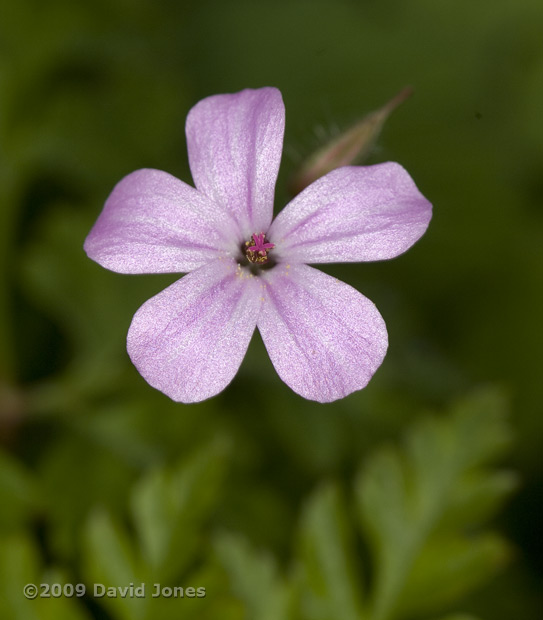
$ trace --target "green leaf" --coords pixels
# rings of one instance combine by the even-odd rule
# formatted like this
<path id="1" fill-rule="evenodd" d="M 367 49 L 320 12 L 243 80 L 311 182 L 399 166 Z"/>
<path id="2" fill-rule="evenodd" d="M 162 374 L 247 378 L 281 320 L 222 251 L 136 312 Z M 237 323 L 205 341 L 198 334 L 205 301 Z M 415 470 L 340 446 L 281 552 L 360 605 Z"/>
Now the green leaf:
<path id="1" fill-rule="evenodd" d="M 229 574 L 234 594 L 243 602 L 246 609 L 246 617 L 252 620 L 286 620 L 292 617 L 291 612 L 292 592 L 280 574 L 275 559 L 270 554 L 256 552 L 244 537 L 226 533 L 216 537 L 214 546 L 220 560 Z"/>
<path id="2" fill-rule="evenodd" d="M 144 582 L 145 571 L 139 560 L 137 552 L 123 529 L 113 521 L 112 516 L 106 511 L 101 509 L 94 512 L 89 519 L 84 530 L 84 548 L 83 571 L 88 588 L 94 588 L 97 583 L 107 587 L 125 587 L 131 584 L 137 586 Z M 147 598 L 127 597 L 118 596 L 114 597 L 105 596 L 95 599 L 101 602 L 113 613 L 114 617 L 129 620 L 138 620 L 145 618 Z"/>
<path id="3" fill-rule="evenodd" d="M 108 506 L 109 511 L 113 513 L 120 510 L 126 501 L 126 487 L 132 481 L 134 474 L 133 467 L 111 451 L 108 446 L 103 446 L 77 430 L 83 426 L 84 421 L 80 417 L 72 429 L 52 443 L 39 462 L 39 472 L 48 522 L 48 543 L 51 550 L 55 555 L 72 560 L 78 556 L 79 546 L 81 539 L 81 523 L 86 520 L 90 511 L 96 506 Z"/>
<path id="4" fill-rule="evenodd" d="M 75 583 L 75 579 L 67 579 L 63 573 L 55 569 L 49 569 L 46 573 L 42 568 L 42 563 L 36 546 L 30 537 L 20 534 L 9 536 L 5 536 L 0 539 L 0 617 L 12 620 L 85 620 L 89 617 L 76 595 L 72 598 L 64 596 L 43 598 L 39 595 L 44 592 L 40 584 L 65 583 Z M 38 597 L 32 600 L 26 598 L 23 592 L 23 587 L 28 584 L 35 584 L 38 588 Z"/>
<path id="5" fill-rule="evenodd" d="M 147 474 L 134 488 L 132 495 L 132 514 L 138 541 L 131 540 L 124 528 L 114 521 L 108 512 L 101 510 L 95 512 L 88 521 L 84 534 L 84 557 L 85 575 L 89 584 L 98 583 L 108 587 L 120 587 L 145 585 L 145 597 L 102 597 L 101 602 L 117 617 L 136 620 L 151 617 L 160 609 L 160 617 L 179 617 L 179 600 L 150 596 L 156 582 L 164 586 L 178 586 L 181 573 L 187 568 L 202 544 L 202 528 L 206 518 L 216 504 L 225 469 L 224 464 L 229 444 L 220 438 L 186 459 L 172 470 L 157 469 Z M 183 607 L 187 613 L 194 613 L 203 606 L 200 600 L 188 598 Z M 187 582 L 186 587 L 194 585 Z"/>
<path id="6" fill-rule="evenodd" d="M 468 614 L 458 613 L 459 614 L 454 614 L 434 619 L 435 620 L 480 620 L 474 616 Z"/>
<path id="7" fill-rule="evenodd" d="M 507 470 L 490 471 L 481 469 L 466 473 L 451 494 L 448 509 L 443 515 L 437 526 L 446 531 L 454 526 L 458 528 L 469 527 L 482 523 L 498 512 L 504 502 L 519 485 L 517 473 Z"/>
<path id="8" fill-rule="evenodd" d="M 480 393 L 454 407 L 450 417 L 424 419 L 412 429 L 402 450 L 390 448 L 382 450 L 369 460 L 357 479 L 356 492 L 362 526 L 368 537 L 375 566 L 375 580 L 372 603 L 372 620 L 386 620 L 424 611 L 434 610 L 458 598 L 502 565 L 507 555 L 507 546 L 501 538 L 478 533 L 473 527 L 480 524 L 482 517 L 488 517 L 514 485 L 509 474 L 489 474 L 481 467 L 502 452 L 509 442 L 510 433 L 504 421 L 505 403 L 501 393 L 489 390 Z M 459 520 L 449 518 L 449 507 Z"/>
<path id="9" fill-rule="evenodd" d="M 409 575 L 406 588 L 400 598 L 398 607 L 401 611 L 401 615 L 418 614 L 426 610 L 430 612 L 440 608 L 444 608 L 460 598 L 465 593 L 486 580 L 504 565 L 510 555 L 508 546 L 502 538 L 493 534 L 481 534 L 473 537 L 467 536 L 455 536 L 450 534 L 446 537 L 428 541 L 416 559 Z"/>
<path id="10" fill-rule="evenodd" d="M 300 530 L 300 549 L 301 561 L 298 568 L 301 582 L 301 605 L 303 612 L 303 617 L 312 620 L 333 620 L 337 618 L 344 620 L 360 620 L 366 616 L 362 612 L 362 578 L 358 567 L 354 563 L 354 545 L 352 528 L 350 528 L 345 507 L 338 488 L 333 484 L 327 484 L 319 489 L 309 500 L 302 514 Z"/>
<path id="11" fill-rule="evenodd" d="M 23 173 L 15 167 L 8 157 L 4 155 L 2 146 L 0 146 L 0 391 L 3 382 L 10 383 L 14 380 L 16 359 L 13 331 L 13 283 L 14 241 L 17 222 L 17 209 L 19 205 Z"/>
<path id="12" fill-rule="evenodd" d="M 181 573 L 191 562 L 201 542 L 201 530 L 206 518 L 217 503 L 225 471 L 225 461 L 229 445 L 222 439 L 218 439 L 205 448 L 198 450 L 194 455 L 183 461 L 173 470 L 158 469 L 145 476 L 134 490 L 132 497 L 132 512 L 137 533 L 140 541 L 143 558 L 152 576 L 157 579 L 168 580 Z"/>
<path id="13" fill-rule="evenodd" d="M 38 488 L 33 478 L 18 461 L 0 449 L 0 529 L 4 531 L 10 529 L 20 528 L 22 524 L 28 521 L 41 507 Z"/>

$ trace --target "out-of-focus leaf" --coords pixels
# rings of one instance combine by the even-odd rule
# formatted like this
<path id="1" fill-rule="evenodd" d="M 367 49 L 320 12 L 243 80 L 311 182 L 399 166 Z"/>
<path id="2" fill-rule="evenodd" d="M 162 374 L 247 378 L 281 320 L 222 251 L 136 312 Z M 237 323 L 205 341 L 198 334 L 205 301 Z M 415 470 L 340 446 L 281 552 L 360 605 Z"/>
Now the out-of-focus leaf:
<path id="1" fill-rule="evenodd" d="M 87 620 L 89 616 L 77 597 L 53 596 L 42 598 L 39 594 L 45 592 L 40 584 L 49 583 L 74 583 L 74 579 L 68 579 L 59 571 L 50 569 L 46 572 L 42 570 L 38 551 L 30 538 L 22 534 L 0 537 L 0 618 L 12 620 Z M 38 596 L 34 599 L 27 599 L 22 591 L 26 584 L 35 584 L 38 588 Z"/>
<path id="2" fill-rule="evenodd" d="M 140 541 L 142 553 L 150 575 L 154 578 L 166 581 L 178 575 L 188 566 L 201 542 L 201 528 L 206 518 L 217 502 L 225 471 L 225 461 L 228 447 L 225 441 L 218 439 L 206 448 L 198 450 L 194 455 L 180 463 L 174 470 L 157 469 L 144 477 L 134 490 L 132 497 L 132 512 L 137 533 Z"/>
<path id="3" fill-rule="evenodd" d="M 446 531 L 453 527 L 460 528 L 473 526 L 483 522 L 496 513 L 503 503 L 518 486 L 518 477 L 514 472 L 507 470 L 488 471 L 481 469 L 475 471 L 471 471 L 463 476 L 460 483 L 451 495 L 449 506 L 436 527 Z"/>
<path id="4" fill-rule="evenodd" d="M 455 407 L 449 417 L 441 419 L 426 419 L 413 428 L 402 451 L 390 448 L 380 451 L 366 464 L 358 478 L 356 486 L 361 521 L 372 551 L 375 567 L 375 582 L 372 603 L 372 620 L 384 620 L 435 609 L 455 600 L 501 566 L 507 554 L 507 546 L 501 538 L 468 531 L 471 526 L 478 525 L 482 514 L 488 515 L 505 492 L 503 480 L 496 485 L 496 478 L 484 484 L 482 466 L 502 452 L 509 442 L 510 433 L 504 419 L 505 403 L 501 393 L 489 390 L 478 394 Z M 451 503 L 461 517 L 458 523 L 450 521 L 446 531 L 444 518 Z M 469 496 L 479 506 L 472 511 L 468 504 Z M 462 492 L 462 484 L 469 479 L 468 492 Z M 478 492 L 474 492 L 473 480 L 478 480 Z M 488 496 L 481 509 L 481 495 Z M 467 517 L 471 512 L 475 516 L 472 524 Z"/>
<path id="5" fill-rule="evenodd" d="M 107 511 L 100 509 L 92 514 L 85 527 L 83 534 L 84 541 L 83 575 L 89 588 L 94 588 L 98 583 L 106 587 L 126 587 L 132 584 L 138 586 L 145 582 L 145 570 L 132 543 L 123 529 L 115 522 Z M 116 619 L 139 620 L 145 617 L 147 598 L 120 596 L 112 597 L 104 596 L 99 599 L 113 614 Z"/>
<path id="6" fill-rule="evenodd" d="M 41 505 L 38 488 L 35 481 L 32 477 L 19 462 L 0 449 L 0 529 L 4 531 L 19 528 L 29 520 L 39 509 Z"/>
<path id="7" fill-rule="evenodd" d="M 2 43 L 0 62 L 0 376 L 13 380 L 15 373 L 13 315 L 15 310 L 12 300 L 15 280 L 13 270 L 20 215 L 21 200 L 31 176 L 31 166 L 29 148 L 41 139 L 42 132 L 36 130 L 36 119 L 46 97 L 37 92 L 44 82 L 45 75 L 58 58 L 58 53 L 72 33 L 81 25 L 77 8 L 69 14 L 76 18 L 72 22 L 67 14 L 63 15 L 57 2 L 48 3 L 46 10 L 32 2 L 22 0 L 15 5 L 2 5 L 0 24 L 0 39 Z M 27 40 L 32 40 L 34 44 L 28 45 Z"/>
<path id="8" fill-rule="evenodd" d="M 427 543 L 415 561 L 408 578 L 405 594 L 401 595 L 398 607 L 401 611 L 399 615 L 409 617 L 411 610 L 415 615 L 422 613 L 426 609 L 432 611 L 445 607 L 461 597 L 465 593 L 486 580 L 502 567 L 509 557 L 509 549 L 503 538 L 492 534 L 482 534 L 472 537 L 467 536 L 461 537 L 450 534 L 446 537 L 433 539 Z"/>
<path id="9" fill-rule="evenodd" d="M 300 574 L 301 586 L 301 607 L 303 611 L 303 617 L 309 620 L 332 620 L 339 618 L 346 620 L 360 620 L 366 617 L 362 609 L 362 578 L 359 570 L 354 564 L 354 537 L 347 518 L 346 510 L 338 488 L 334 485 L 328 484 L 319 489 L 309 501 L 303 511 L 300 530 L 300 545 L 301 561 L 298 569 Z"/>
<path id="10" fill-rule="evenodd" d="M 227 442 L 218 439 L 171 471 L 158 470 L 158 474 L 148 474 L 134 490 L 134 514 L 140 509 L 146 514 L 133 515 L 137 533 L 143 532 L 150 540 L 133 540 L 120 520 L 112 518 L 111 511 L 98 509 L 89 518 L 83 530 L 82 550 L 83 562 L 82 573 L 90 593 L 96 583 L 107 587 L 138 587 L 145 583 L 145 597 L 133 596 L 91 596 L 99 606 L 105 607 L 114 619 L 130 618 L 171 620 L 214 617 L 202 613 L 207 608 L 208 598 L 177 594 L 152 597 L 157 582 L 166 587 L 196 588 L 211 585 L 201 577 L 179 572 L 194 556 L 194 551 L 204 549 L 205 541 L 201 531 L 207 515 L 216 502 L 223 476 Z M 79 443 L 67 450 L 55 451 L 48 466 L 51 486 L 56 479 L 59 489 L 51 488 L 49 501 L 55 506 L 50 511 L 53 534 L 54 552 L 64 552 L 69 542 L 78 551 L 76 533 L 81 538 L 81 526 L 74 533 L 74 527 L 81 523 L 90 502 L 103 500 L 108 506 L 112 506 L 112 499 L 107 496 L 122 484 L 122 473 L 118 463 L 106 460 L 104 453 L 87 454 L 83 444 Z M 157 536 L 161 555 L 157 567 L 149 559 L 145 544 L 154 544 Z M 111 487 L 100 494 L 95 484 L 106 479 Z M 152 513 L 156 509 L 166 511 L 155 521 Z M 159 488 L 152 485 L 155 479 L 168 482 Z M 123 496 L 118 489 L 119 505 L 116 510 L 122 510 Z M 97 479 L 87 478 L 88 470 L 93 472 Z M 111 480 L 112 470 L 118 473 Z M 141 504 L 148 499 L 152 504 Z M 108 470 L 101 472 L 101 466 Z"/>
<path id="11" fill-rule="evenodd" d="M 49 522 L 49 544 L 56 555 L 68 559 L 72 559 L 77 556 L 80 538 L 81 524 L 94 505 L 106 505 L 113 511 L 118 511 L 126 500 L 127 492 L 126 488 L 135 475 L 133 465 L 125 462 L 110 450 L 101 446 L 77 433 L 71 433 L 69 442 L 61 439 L 55 443 L 40 462 L 40 470 L 44 499 Z"/>
<path id="12" fill-rule="evenodd" d="M 22 275 L 28 294 L 52 315 L 61 322 L 75 343 L 77 356 L 84 359 L 91 357 L 104 361 L 104 350 L 109 351 L 112 344 L 124 341 L 122 326 L 130 321 L 130 302 L 126 297 L 128 282 L 121 282 L 114 276 L 110 276 L 86 257 L 82 246 L 90 227 L 88 219 L 67 206 L 52 211 L 44 222 L 40 235 L 29 245 L 23 263 Z M 111 362 L 107 367 L 112 368 Z"/>
<path id="13" fill-rule="evenodd" d="M 416 618 L 449 609 L 469 591 L 493 575 L 509 558 L 509 547 L 502 537 L 481 529 L 515 486 L 517 480 L 510 472 L 491 469 L 489 461 L 499 455 L 509 443 L 510 433 L 505 421 L 505 400 L 500 392 L 489 389 L 476 394 L 455 406 L 450 414 L 441 418 L 424 418 L 413 426 L 402 448 L 387 447 L 375 453 L 362 468 L 355 485 L 358 520 L 344 503 L 338 485 L 329 482 L 317 489 L 302 511 L 296 555 L 292 576 L 292 617 L 308 620 L 390 620 L 398 618 Z M 250 617 L 267 617 L 267 604 L 262 610 L 259 606 L 282 582 L 275 563 L 266 556 L 256 555 L 242 537 L 223 535 L 216 544 L 220 559 L 230 575 L 233 589 L 246 606 Z M 365 581 L 360 565 L 365 557 L 355 532 L 357 521 L 366 537 L 371 578 Z M 275 617 L 284 617 L 280 609 Z"/>
<path id="14" fill-rule="evenodd" d="M 2 382 L 10 382 L 14 380 L 15 368 L 13 333 L 13 309 L 12 298 L 13 276 L 12 272 L 13 258 L 13 243 L 17 221 L 17 209 L 19 205 L 19 195 L 21 191 L 22 173 L 16 170 L 4 151 L 0 135 L 0 388 Z M 0 107 L 0 120 L 2 115 Z M 0 91 L 2 90 L 0 80 Z"/>
<path id="15" fill-rule="evenodd" d="M 119 618 L 147 619 L 158 617 L 168 619 L 197 617 L 205 607 L 204 597 L 190 596 L 179 593 L 153 597 L 157 583 L 164 587 L 199 588 L 207 585 L 186 575 L 186 569 L 204 543 L 202 528 L 209 513 L 216 504 L 224 474 L 228 443 L 221 437 L 207 446 L 200 449 L 172 470 L 158 469 L 146 475 L 135 487 L 132 494 L 132 516 L 137 536 L 136 541 L 105 511 L 99 510 L 90 517 L 84 532 L 84 565 L 87 582 L 122 587 L 145 584 L 145 597 L 102 597 L 99 602 Z"/>
<path id="16" fill-rule="evenodd" d="M 454 614 L 445 616 L 438 618 L 432 619 L 435 620 L 479 620 L 479 619 L 472 615 L 459 613 L 460 614 Z"/>
<path id="17" fill-rule="evenodd" d="M 291 603 L 292 592 L 289 586 L 279 572 L 275 558 L 269 554 L 255 551 L 243 536 L 222 533 L 215 539 L 215 549 L 230 578 L 231 585 L 234 595 L 243 602 L 246 612 L 245 617 L 255 620 L 287 620 L 292 618 Z"/>

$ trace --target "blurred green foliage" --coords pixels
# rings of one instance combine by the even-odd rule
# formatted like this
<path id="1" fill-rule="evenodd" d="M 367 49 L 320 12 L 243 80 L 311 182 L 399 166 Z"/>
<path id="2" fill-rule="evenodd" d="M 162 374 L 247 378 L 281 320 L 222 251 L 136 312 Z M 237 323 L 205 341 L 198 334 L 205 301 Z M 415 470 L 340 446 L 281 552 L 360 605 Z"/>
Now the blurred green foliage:
<path id="1" fill-rule="evenodd" d="M 115 515 L 110 507 L 98 505 L 85 516 L 73 543 L 81 545 L 81 556 L 65 562 L 65 569 L 41 565 L 30 534 L 16 526 L 33 514 L 43 511 L 46 521 L 55 519 L 54 497 L 41 507 L 32 503 L 33 492 L 24 474 L 8 461 L 0 490 L 5 504 L 20 504 L 20 513 L 4 537 L 0 551 L 0 592 L 7 618 L 26 618 L 30 608 L 38 618 L 48 618 L 50 613 L 71 613 L 72 599 L 56 601 L 52 609 L 33 606 L 20 595 L 23 583 L 84 583 L 93 592 L 94 584 L 146 586 L 148 593 L 152 584 L 175 585 L 181 578 L 188 587 L 207 587 L 206 597 L 180 602 L 173 597 L 107 597 L 101 600 L 113 619 L 214 617 L 289 620 L 383 620 L 418 617 L 454 606 L 457 600 L 502 567 L 510 554 L 510 547 L 501 536 L 488 530 L 486 524 L 516 484 L 513 473 L 489 466 L 509 444 L 510 430 L 505 422 L 504 398 L 490 389 L 458 404 L 446 418 L 425 418 L 413 424 L 401 448 L 388 446 L 375 451 L 362 463 L 349 503 L 337 480 L 322 481 L 303 505 L 295 529 L 294 543 L 285 571 L 271 552 L 256 551 L 246 535 L 220 529 L 211 535 L 221 522 L 219 507 L 234 481 L 226 472 L 233 458 L 230 443 L 221 438 L 194 450 L 192 455 L 169 466 L 153 467 L 131 486 L 128 503 Z"/>
<path id="2" fill-rule="evenodd" d="M 543 435 L 541 366 L 543 150 L 543 7 L 538 0 L 479 2 L 372 0 L 221 1 L 217 0 L 7 0 L 0 13 L 0 619 L 158 618 L 338 620 L 500 620 L 534 618 L 540 610 L 541 542 L 539 537 L 543 472 L 539 451 Z M 416 92 L 389 120 L 369 162 L 400 161 L 435 207 L 429 233 L 407 254 L 392 262 L 323 266 L 373 299 L 386 319 L 391 343 L 385 363 L 366 389 L 325 407 L 298 398 L 278 378 L 257 335 L 237 377 L 222 395 L 198 405 L 177 405 L 149 387 L 130 364 L 125 351 L 126 332 L 135 309 L 177 276 L 123 276 L 107 272 L 86 258 L 81 246 L 114 183 L 136 168 L 157 167 L 190 181 L 183 130 L 186 113 L 203 96 L 266 85 L 282 89 L 287 115 L 285 150 L 276 196 L 277 211 L 288 201 L 288 178 L 311 152 L 410 84 Z M 159 581 L 165 586 L 206 587 L 205 598 L 24 598 L 21 587 L 26 583 L 100 583 L 117 587 Z"/>

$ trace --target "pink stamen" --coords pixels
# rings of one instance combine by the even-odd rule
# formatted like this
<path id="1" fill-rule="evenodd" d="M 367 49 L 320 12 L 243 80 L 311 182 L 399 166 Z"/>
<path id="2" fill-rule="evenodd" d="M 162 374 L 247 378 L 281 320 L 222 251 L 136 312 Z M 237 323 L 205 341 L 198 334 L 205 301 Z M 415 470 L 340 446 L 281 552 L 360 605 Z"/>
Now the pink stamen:
<path id="1" fill-rule="evenodd" d="M 262 256 L 266 256 L 267 250 L 272 249 L 276 246 L 272 243 L 268 242 L 264 243 L 265 233 L 255 234 L 251 235 L 255 244 L 255 245 L 248 247 L 248 251 L 257 252 Z"/>

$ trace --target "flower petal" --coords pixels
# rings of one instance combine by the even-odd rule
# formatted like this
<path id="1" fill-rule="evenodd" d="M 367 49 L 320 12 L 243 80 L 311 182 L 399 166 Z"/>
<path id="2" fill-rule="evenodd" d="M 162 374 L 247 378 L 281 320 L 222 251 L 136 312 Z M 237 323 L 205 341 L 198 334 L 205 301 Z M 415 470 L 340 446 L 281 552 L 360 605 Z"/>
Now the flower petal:
<path id="1" fill-rule="evenodd" d="M 235 94 L 218 95 L 209 97 L 196 104 L 189 112 L 186 124 L 186 132 L 190 166 L 194 182 L 198 189 L 233 213 L 240 227 L 238 242 L 248 238 L 253 233 L 265 232 L 271 221 L 273 210 L 274 189 L 279 167 L 283 143 L 284 125 L 284 106 L 280 91 L 269 87 L 256 90 L 247 89 Z"/>
<path id="2" fill-rule="evenodd" d="M 374 304 L 349 285 L 306 265 L 278 265 L 263 276 L 265 284 L 265 298 L 257 325 L 274 366 L 282 380 L 296 392 L 307 399 L 323 402 L 334 401 L 366 386 L 372 376 L 383 361 L 388 345 L 386 326 Z"/>
<path id="3" fill-rule="evenodd" d="M 129 174 L 118 183 L 106 201 L 103 211 L 86 239 L 84 247 L 89 257 L 108 269 L 123 273 L 157 273 L 190 271 L 218 257 L 222 252 L 234 249 L 227 246 L 228 231 L 232 229 L 233 222 L 228 223 L 228 214 L 197 190 L 169 174 L 160 170 L 144 169 Z"/>
<path id="4" fill-rule="evenodd" d="M 234 261 L 228 259 L 214 261 L 187 275 L 145 303 L 135 314 L 128 333 L 127 348 L 133 363 L 148 383 L 174 400 L 187 403 L 200 401 L 215 395 L 224 389 L 234 377 L 244 357 L 255 326 L 261 303 L 261 291 L 257 280 L 237 267 Z"/>
<path id="5" fill-rule="evenodd" d="M 352 166 L 336 169 L 314 182 L 291 201 L 276 218 L 267 234 L 268 239 L 275 243 L 274 256 L 277 260 L 310 263 L 374 261 L 392 258 L 404 252 L 423 235 L 431 218 L 431 205 L 420 193 L 409 175 L 399 164 L 389 162 L 367 167 Z"/>

